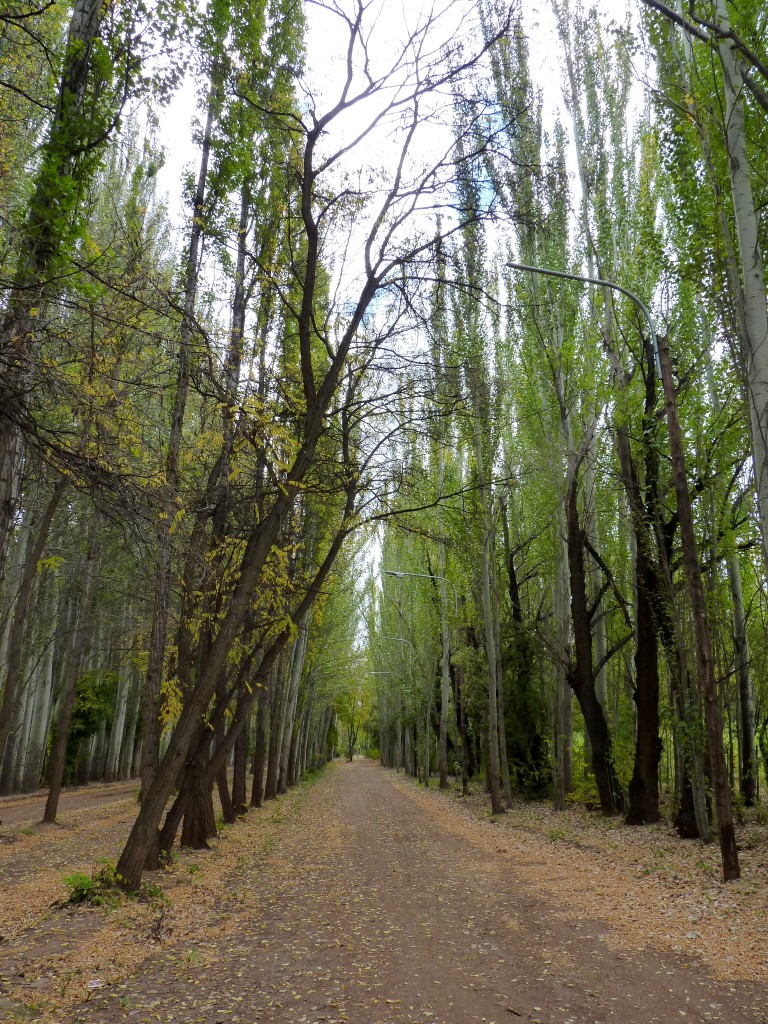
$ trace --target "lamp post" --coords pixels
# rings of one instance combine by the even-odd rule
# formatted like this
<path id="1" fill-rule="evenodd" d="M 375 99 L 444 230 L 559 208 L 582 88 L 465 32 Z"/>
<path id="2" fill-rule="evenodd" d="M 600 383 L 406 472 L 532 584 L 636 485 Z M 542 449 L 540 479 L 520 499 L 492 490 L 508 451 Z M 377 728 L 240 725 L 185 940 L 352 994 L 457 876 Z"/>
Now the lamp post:
<path id="1" fill-rule="evenodd" d="M 412 644 L 405 637 L 400 637 L 380 635 L 379 638 L 381 640 L 389 640 L 407 644 L 415 655 L 415 650 Z"/>
<path id="2" fill-rule="evenodd" d="M 740 873 L 723 741 L 723 722 L 714 670 L 710 631 L 700 563 L 693 523 L 685 458 L 669 349 L 666 337 L 660 345 L 650 312 L 644 302 L 631 291 L 611 281 L 518 263 L 509 262 L 509 268 L 552 277 L 580 282 L 617 291 L 629 297 L 643 313 L 650 331 L 657 372 L 661 378 L 666 410 L 670 452 L 678 510 L 684 567 L 694 621 L 697 668 L 704 697 L 706 729 L 711 761 L 712 784 L 714 789 L 724 881 L 740 878 Z"/>
<path id="3" fill-rule="evenodd" d="M 454 601 L 455 611 L 458 612 L 458 594 L 455 585 L 446 577 L 434 574 L 426 573 L 415 573 L 396 570 L 383 570 L 383 575 L 401 579 L 405 577 L 420 578 L 427 578 L 442 581 L 451 586 L 454 596 Z"/>
<path id="4" fill-rule="evenodd" d="M 585 283 L 599 287 L 608 288 L 623 294 L 632 300 L 643 313 L 649 328 L 658 376 L 663 379 L 658 340 L 653 320 L 649 310 L 641 298 L 626 288 L 608 280 L 581 275 L 519 263 L 510 262 L 506 265 L 511 268 L 545 276 Z"/>

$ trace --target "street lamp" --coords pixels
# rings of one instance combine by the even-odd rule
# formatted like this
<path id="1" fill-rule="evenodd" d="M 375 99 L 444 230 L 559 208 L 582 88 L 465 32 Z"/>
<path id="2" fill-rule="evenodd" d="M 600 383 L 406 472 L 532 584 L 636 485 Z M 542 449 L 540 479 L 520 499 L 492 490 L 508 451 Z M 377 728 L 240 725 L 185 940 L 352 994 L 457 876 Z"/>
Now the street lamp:
<path id="1" fill-rule="evenodd" d="M 507 267 L 545 276 L 574 281 L 611 289 L 620 292 L 632 300 L 642 312 L 647 322 L 651 338 L 656 368 L 659 378 L 663 378 L 658 341 L 654 323 L 649 310 L 641 298 L 626 288 L 608 280 L 561 271 L 513 262 L 508 262 Z"/>
<path id="2" fill-rule="evenodd" d="M 412 644 L 405 637 L 400 637 L 380 635 L 378 639 L 383 640 L 389 640 L 408 644 L 415 656 L 415 650 Z"/>
<path id="3" fill-rule="evenodd" d="M 455 586 L 452 581 L 443 576 L 427 573 L 417 573 L 394 570 L 383 570 L 383 575 L 401 579 L 406 577 L 421 578 L 426 578 L 443 581 L 450 585 L 453 590 L 454 596 L 455 611 L 458 612 L 458 594 Z"/>

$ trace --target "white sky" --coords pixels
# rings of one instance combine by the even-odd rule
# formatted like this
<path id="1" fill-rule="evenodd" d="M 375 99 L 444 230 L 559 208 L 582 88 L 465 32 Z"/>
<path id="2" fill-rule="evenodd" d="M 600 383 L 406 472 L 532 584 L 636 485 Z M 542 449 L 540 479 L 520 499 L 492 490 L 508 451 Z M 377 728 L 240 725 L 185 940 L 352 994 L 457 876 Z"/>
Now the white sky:
<path id="1" fill-rule="evenodd" d="M 196 173 L 197 153 L 192 142 L 191 123 L 196 116 L 200 90 L 206 86 L 189 75 L 167 108 L 161 112 L 160 136 L 165 148 L 166 162 L 159 176 L 159 195 L 165 197 L 174 223 L 182 226 L 185 214 L 181 204 L 180 185 L 185 171 Z M 557 110 L 563 119 L 561 87 L 562 77 L 553 13 L 548 0 L 523 1 L 524 21 L 529 41 L 532 79 L 543 89 L 546 116 L 552 118 Z M 313 95 L 319 98 L 319 110 L 324 98 L 337 95 L 347 41 L 340 20 L 308 3 L 307 79 Z M 396 50 L 407 28 L 415 24 L 421 10 L 430 9 L 429 5 L 418 0 L 373 0 L 371 7 L 371 53 L 373 62 L 385 63 Z M 438 45 L 469 24 L 477 22 L 476 5 L 470 0 L 460 0 L 444 18 L 445 25 L 436 41 Z M 596 0 L 595 5 L 604 21 L 624 21 L 627 11 L 635 8 L 634 0 Z M 349 0 L 337 0 L 347 11 L 352 7 Z M 382 160 L 386 160 L 386 147 L 378 154 L 371 154 Z"/>

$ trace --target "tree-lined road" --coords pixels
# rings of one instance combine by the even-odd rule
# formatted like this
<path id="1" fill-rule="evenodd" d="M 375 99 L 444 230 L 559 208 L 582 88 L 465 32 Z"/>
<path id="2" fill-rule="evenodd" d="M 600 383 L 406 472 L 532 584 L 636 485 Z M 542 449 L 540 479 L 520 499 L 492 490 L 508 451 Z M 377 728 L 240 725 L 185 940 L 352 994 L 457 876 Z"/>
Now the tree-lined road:
<path id="1" fill-rule="evenodd" d="M 507 849 L 498 857 L 489 850 L 486 829 L 450 804 L 398 782 L 373 763 L 358 761 L 334 767 L 286 813 L 272 838 L 254 855 L 244 856 L 228 882 L 229 900 L 209 902 L 201 911 L 194 942 L 167 943 L 122 985 L 101 989 L 66 1019 L 81 1022 L 247 1022 L 251 1024 L 406 1024 L 457 1024 L 525 1020 L 553 1024 L 667 1024 L 675 1020 L 765 1023 L 766 991 L 756 986 L 715 980 L 693 961 L 636 949 L 620 950 L 604 941 L 604 923 L 571 919 L 520 876 L 529 854 Z"/>

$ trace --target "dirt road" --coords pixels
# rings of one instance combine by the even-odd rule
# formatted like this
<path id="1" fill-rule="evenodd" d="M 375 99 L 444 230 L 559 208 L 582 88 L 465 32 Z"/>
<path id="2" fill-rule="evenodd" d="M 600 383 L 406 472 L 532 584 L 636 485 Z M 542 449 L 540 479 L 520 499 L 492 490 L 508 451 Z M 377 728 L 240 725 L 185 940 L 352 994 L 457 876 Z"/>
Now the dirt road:
<path id="1" fill-rule="evenodd" d="M 610 945 L 602 922 L 570 919 L 522 880 L 514 849 L 495 857 L 482 830 L 440 800 L 392 777 L 371 763 L 334 766 L 287 814 L 268 840 L 244 854 L 227 880 L 229 899 L 209 901 L 202 907 L 193 938 L 165 944 L 122 984 L 102 987 L 65 1019 L 72 1024 L 157 1021 L 196 1024 L 236 1021 L 252 1024 L 446 1024 L 539 1021 L 543 1024 L 638 1024 L 721 1020 L 736 1024 L 768 1021 L 766 989 L 745 982 L 716 981 L 694 960 Z"/>
<path id="2" fill-rule="evenodd" d="M 59 813 L 64 814 L 118 802 L 131 797 L 135 803 L 139 787 L 137 779 L 125 782 L 111 783 L 98 783 L 86 786 L 63 789 L 59 802 Z M 47 790 L 40 790 L 32 794 L 0 798 L 0 824 L 5 826 L 39 822 L 42 818 L 47 798 Z"/>

